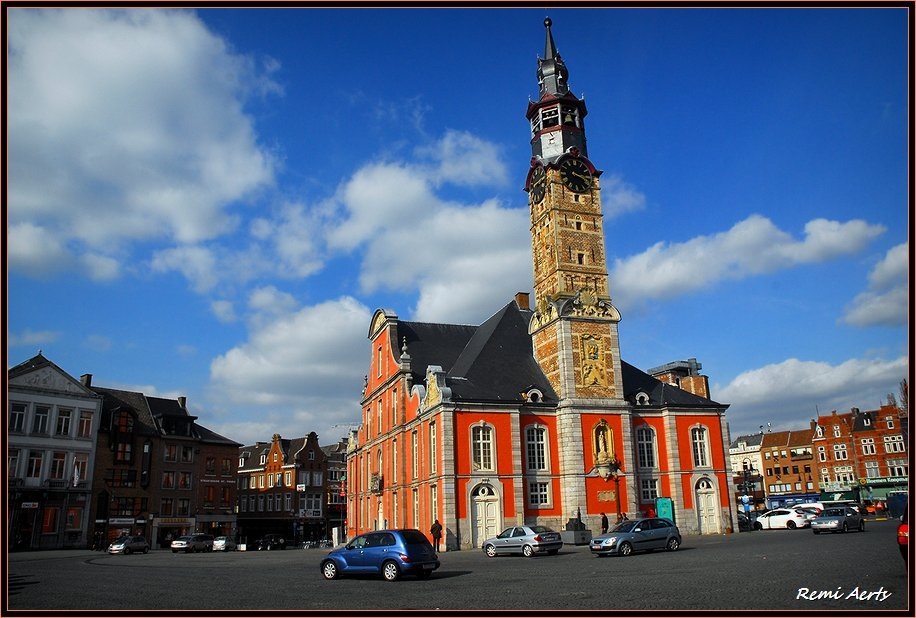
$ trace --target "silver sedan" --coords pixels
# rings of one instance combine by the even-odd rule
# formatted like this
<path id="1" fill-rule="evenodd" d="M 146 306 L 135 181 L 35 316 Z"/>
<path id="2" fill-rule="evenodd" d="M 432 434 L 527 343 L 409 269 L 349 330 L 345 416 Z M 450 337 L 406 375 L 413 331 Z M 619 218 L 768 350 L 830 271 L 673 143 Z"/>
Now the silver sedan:
<path id="1" fill-rule="evenodd" d="M 560 534 L 544 526 L 537 525 L 533 526 L 514 526 L 507 528 L 497 536 L 484 541 L 483 549 L 487 556 L 494 557 L 500 554 L 508 554 L 515 553 L 530 557 L 540 553 L 557 554 L 563 543 Z"/>
<path id="2" fill-rule="evenodd" d="M 850 507 L 842 506 L 844 507 L 828 507 L 817 517 L 811 520 L 810 525 L 815 535 L 822 531 L 829 532 L 846 532 L 849 530 L 857 530 L 864 533 L 865 527 L 865 521 L 863 515 Z"/>

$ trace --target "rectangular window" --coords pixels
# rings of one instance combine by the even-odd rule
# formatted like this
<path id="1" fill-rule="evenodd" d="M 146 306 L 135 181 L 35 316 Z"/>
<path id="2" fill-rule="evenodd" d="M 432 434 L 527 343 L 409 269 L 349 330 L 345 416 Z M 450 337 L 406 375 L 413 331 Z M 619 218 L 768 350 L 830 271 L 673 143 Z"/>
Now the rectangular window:
<path id="1" fill-rule="evenodd" d="M 656 468 L 655 460 L 654 433 L 650 428 L 642 427 L 636 431 L 637 439 L 638 462 L 639 468 Z"/>
<path id="2" fill-rule="evenodd" d="M 876 449 L 873 438 L 863 438 L 861 441 L 863 455 L 876 455 Z"/>
<path id="3" fill-rule="evenodd" d="M 192 488 L 192 473 L 183 471 L 178 473 L 178 489 L 183 490 L 188 490 Z"/>
<path id="4" fill-rule="evenodd" d="M 19 467 L 19 459 L 20 451 L 17 449 L 10 449 L 8 452 L 8 475 L 10 478 L 14 478 L 18 477 Z"/>
<path id="5" fill-rule="evenodd" d="M 693 450 L 694 467 L 705 467 L 709 466 L 708 447 L 705 428 L 695 428 L 691 430 Z"/>
<path id="6" fill-rule="evenodd" d="M 168 517 L 173 516 L 174 502 L 173 498 L 167 497 L 163 497 L 160 502 L 160 516 L 164 517 Z"/>
<path id="7" fill-rule="evenodd" d="M 205 500 L 205 506 L 212 507 L 214 505 L 216 497 L 216 487 L 213 485 L 209 485 L 206 487 Z"/>
<path id="8" fill-rule="evenodd" d="M 181 461 L 184 463 L 193 463 L 193 455 L 194 451 L 193 447 L 189 446 L 181 446 Z"/>
<path id="9" fill-rule="evenodd" d="M 73 484 L 76 486 L 80 483 L 88 483 L 87 473 L 88 475 L 88 454 L 79 453 L 74 456 Z"/>
<path id="10" fill-rule="evenodd" d="M 876 478 L 880 477 L 879 466 L 879 461 L 866 461 L 864 465 L 865 467 L 866 477 L 871 478 Z"/>
<path id="11" fill-rule="evenodd" d="M 419 495 L 417 489 L 412 489 L 412 527 L 419 527 Z"/>
<path id="12" fill-rule="evenodd" d="M 383 430 L 383 403 L 381 397 L 377 401 L 377 434 L 381 434 Z"/>
<path id="13" fill-rule="evenodd" d="M 62 436 L 70 436 L 70 431 L 72 415 L 72 409 L 66 408 L 58 408 L 55 435 Z"/>
<path id="14" fill-rule="evenodd" d="M 43 509 L 42 520 L 42 526 L 41 530 L 42 534 L 54 534 L 58 532 L 58 524 L 60 511 L 59 507 L 46 507 Z"/>
<path id="15" fill-rule="evenodd" d="M 20 433 L 24 432 L 26 412 L 26 405 L 21 403 L 12 403 L 10 410 L 10 417 L 9 432 Z"/>
<path id="16" fill-rule="evenodd" d="M 177 445 L 166 444 L 164 447 L 164 453 L 163 457 L 164 461 L 169 462 L 177 462 L 178 458 L 178 449 Z"/>
<path id="17" fill-rule="evenodd" d="M 232 459 L 228 457 L 222 458 L 221 475 L 224 476 L 232 476 L 232 469 L 231 465 Z"/>
<path id="18" fill-rule="evenodd" d="M 92 434 L 92 424 L 93 412 L 88 410 L 80 410 L 79 415 L 78 430 L 78 438 L 91 438 Z"/>
<path id="19" fill-rule="evenodd" d="M 532 481 L 528 483 L 529 489 L 529 504 L 533 506 L 544 505 L 549 504 L 548 495 L 548 482 Z"/>
<path id="20" fill-rule="evenodd" d="M 437 445 L 436 426 L 435 422 L 429 422 L 429 464 L 430 474 L 437 474 Z"/>
<path id="21" fill-rule="evenodd" d="M 240 497 L 239 502 L 239 511 L 242 512 L 247 512 L 247 510 L 248 500 L 244 497 Z"/>
<path id="22" fill-rule="evenodd" d="M 546 429 L 542 427 L 530 426 L 525 430 L 526 442 L 526 455 L 527 469 L 530 471 L 543 471 L 547 470 L 546 454 Z M 541 504 L 536 502 L 531 501 L 532 504 Z"/>
<path id="23" fill-rule="evenodd" d="M 132 449 L 132 445 L 130 442 L 122 441 L 116 444 L 115 461 L 123 463 L 128 463 L 131 461 Z"/>
<path id="24" fill-rule="evenodd" d="M 221 506 L 229 506 L 231 498 L 231 494 L 230 487 L 223 485 L 221 491 L 220 502 Z"/>
<path id="25" fill-rule="evenodd" d="M 288 511 L 292 511 L 293 507 L 292 498 L 292 494 L 290 493 L 286 493 L 284 497 L 285 501 L 285 510 Z"/>
<path id="26" fill-rule="evenodd" d="M 888 467 L 888 472 L 889 476 L 908 476 L 908 467 L 906 459 L 887 459 L 886 463 Z"/>
<path id="27" fill-rule="evenodd" d="M 392 442 L 392 485 L 396 483 L 398 478 L 398 446 L 396 438 Z"/>
<path id="28" fill-rule="evenodd" d="M 657 484 L 657 479 L 648 478 L 648 479 L 644 478 L 640 480 L 640 490 L 641 500 L 644 502 L 649 502 L 653 501 L 658 497 Z"/>
<path id="29" fill-rule="evenodd" d="M 54 451 L 52 457 L 51 466 L 49 476 L 50 479 L 59 480 L 63 480 L 65 477 L 65 468 L 67 453 L 62 451 Z"/>
<path id="30" fill-rule="evenodd" d="M 175 489 L 175 473 L 172 471 L 164 471 L 162 477 L 162 489 Z"/>
<path id="31" fill-rule="evenodd" d="M 398 397 L 398 393 L 397 389 L 393 389 L 391 397 L 391 414 L 390 425 L 392 428 L 396 426 L 397 422 L 397 413 Z"/>
<path id="32" fill-rule="evenodd" d="M 43 406 L 36 406 L 35 411 L 35 415 L 33 419 L 32 434 L 48 434 L 48 421 L 50 412 L 50 408 Z"/>
<path id="33" fill-rule="evenodd" d="M 288 487 L 292 487 L 292 473 L 291 471 L 287 471 L 286 473 L 285 471 L 285 485 Z"/>
<path id="34" fill-rule="evenodd" d="M 66 514 L 65 526 L 67 530 L 77 530 L 81 529 L 81 524 L 83 516 L 83 507 L 68 507 Z"/>
<path id="35" fill-rule="evenodd" d="M 434 520 L 438 518 L 438 487 L 435 483 L 430 486 L 430 506 L 431 516 Z"/>
<path id="36" fill-rule="evenodd" d="M 273 494 L 267 494 L 266 499 L 266 511 L 268 512 L 272 512 L 273 510 L 274 498 Z"/>
<path id="37" fill-rule="evenodd" d="M 323 473 L 320 471 L 313 471 L 312 476 L 313 483 L 312 486 L 317 487 L 321 487 L 323 484 Z"/>
<path id="38" fill-rule="evenodd" d="M 838 461 L 848 460 L 847 449 L 847 444 L 833 444 L 834 455 L 834 459 Z"/>
<path id="39" fill-rule="evenodd" d="M 884 436 L 883 440 L 886 453 L 896 453 L 905 452 L 905 447 L 902 435 L 894 435 L 890 436 Z"/>
<path id="40" fill-rule="evenodd" d="M 30 449 L 26 477 L 35 479 L 40 478 L 43 461 L 43 452 Z"/>
<path id="41" fill-rule="evenodd" d="M 207 456 L 205 462 L 205 476 L 216 476 L 216 458 L 213 456 Z"/>
<path id="42" fill-rule="evenodd" d="M 477 426 L 472 428 L 472 455 L 473 469 L 476 471 L 493 471 L 493 450 L 492 428 L 487 426 Z"/>
<path id="43" fill-rule="evenodd" d="M 820 462 L 825 462 L 827 461 L 827 457 L 826 448 L 823 446 L 819 446 L 818 449 L 818 458 Z"/>
<path id="44" fill-rule="evenodd" d="M 181 498 L 177 500 L 177 516 L 188 516 L 191 514 L 190 503 L 190 499 L 186 498 Z"/>
<path id="45" fill-rule="evenodd" d="M 411 434 L 412 440 L 412 476 L 414 479 L 418 478 L 419 469 L 419 448 L 418 433 L 415 429 Z"/>

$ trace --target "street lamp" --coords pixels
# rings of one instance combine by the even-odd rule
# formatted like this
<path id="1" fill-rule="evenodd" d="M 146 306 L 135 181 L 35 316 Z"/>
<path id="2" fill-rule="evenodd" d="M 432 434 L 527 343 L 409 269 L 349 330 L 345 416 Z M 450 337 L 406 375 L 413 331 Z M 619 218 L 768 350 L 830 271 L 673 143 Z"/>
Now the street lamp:
<path id="1" fill-rule="evenodd" d="M 748 479 L 752 476 L 756 477 L 758 472 L 749 460 L 743 460 L 743 475 L 744 481 L 742 484 L 744 509 L 749 521 L 749 526 L 750 530 L 754 530 L 753 522 L 750 521 L 750 500 L 755 500 L 755 491 L 753 488 L 754 484 Z M 748 496 L 748 492 L 753 492 L 750 498 Z"/>

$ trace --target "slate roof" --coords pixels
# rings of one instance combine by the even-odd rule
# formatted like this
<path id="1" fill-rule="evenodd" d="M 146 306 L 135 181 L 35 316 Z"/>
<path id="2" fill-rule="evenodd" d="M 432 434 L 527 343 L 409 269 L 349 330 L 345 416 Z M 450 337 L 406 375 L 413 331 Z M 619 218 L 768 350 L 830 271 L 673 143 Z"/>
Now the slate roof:
<path id="1" fill-rule="evenodd" d="M 102 426 L 107 428 L 112 413 L 120 408 L 128 408 L 134 412 L 136 419 L 134 431 L 137 435 L 146 436 L 161 436 L 165 434 L 156 420 L 157 415 L 176 416 L 183 416 L 192 422 L 192 435 L 188 437 L 210 444 L 238 445 L 238 443 L 223 436 L 195 422 L 197 417 L 190 416 L 184 408 L 175 400 L 152 397 L 147 397 L 143 393 L 93 386 L 90 389 L 103 397 L 102 418 Z"/>
<path id="2" fill-rule="evenodd" d="M 428 365 L 440 366 L 446 374 L 446 385 L 452 390 L 452 401 L 497 402 L 523 403 L 522 393 L 535 387 L 542 392 L 546 402 L 557 402 L 558 397 L 534 357 L 528 327 L 533 311 L 519 308 L 513 300 L 479 326 L 458 325 L 397 321 L 392 337 L 396 338 L 398 351 L 405 340 L 414 384 L 424 384 Z M 725 406 L 663 382 L 621 360 L 625 399 L 634 402 L 637 393 L 642 392 L 649 396 L 649 408 L 656 406 L 699 407 L 721 407 Z"/>

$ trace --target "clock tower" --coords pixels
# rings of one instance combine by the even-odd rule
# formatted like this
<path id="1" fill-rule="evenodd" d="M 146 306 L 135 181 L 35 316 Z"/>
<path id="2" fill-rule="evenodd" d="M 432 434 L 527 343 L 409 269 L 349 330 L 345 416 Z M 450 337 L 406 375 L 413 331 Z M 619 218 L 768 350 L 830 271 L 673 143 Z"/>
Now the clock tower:
<path id="1" fill-rule="evenodd" d="M 535 310 L 529 328 L 537 361 L 560 397 L 560 405 L 577 407 L 588 401 L 593 408 L 596 400 L 602 400 L 600 409 L 625 409 L 618 339 L 619 312 L 612 304 L 609 289 L 601 204 L 600 172 L 588 158 L 584 120 L 587 113 L 585 102 L 569 92 L 567 67 L 554 45 L 550 18 L 544 20 L 546 31 L 545 57 L 538 60 L 539 100 L 529 103 L 526 115 L 531 127 L 532 158 L 526 184 L 529 197 L 534 275 Z"/>

